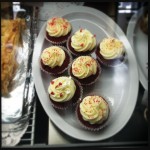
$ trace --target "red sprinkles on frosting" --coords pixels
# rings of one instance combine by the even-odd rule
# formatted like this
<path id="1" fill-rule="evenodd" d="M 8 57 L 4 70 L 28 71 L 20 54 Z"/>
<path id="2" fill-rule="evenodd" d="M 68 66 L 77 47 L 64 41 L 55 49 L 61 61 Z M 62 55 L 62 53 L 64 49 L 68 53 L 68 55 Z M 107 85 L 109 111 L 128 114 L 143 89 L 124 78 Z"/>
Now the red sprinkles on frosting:
<path id="1" fill-rule="evenodd" d="M 50 84 L 54 84 L 54 81 L 51 81 Z"/>
<path id="2" fill-rule="evenodd" d="M 59 82 L 59 86 L 63 85 L 61 84 L 63 83 Z"/>
<path id="3" fill-rule="evenodd" d="M 56 88 L 62 85 L 62 83 L 60 81 L 58 85 L 56 85 L 56 87 L 54 88 Z"/>
<path id="4" fill-rule="evenodd" d="M 79 45 L 83 47 L 85 45 L 82 43 Z"/>
<path id="5" fill-rule="evenodd" d="M 67 25 L 63 25 L 64 29 L 67 29 Z"/>
<path id="6" fill-rule="evenodd" d="M 50 22 L 49 25 L 52 26 L 54 25 L 54 22 Z"/>
<path id="7" fill-rule="evenodd" d="M 92 66 L 88 63 L 88 64 L 85 65 L 91 67 L 89 66 Z"/>
<path id="8" fill-rule="evenodd" d="M 73 69 L 74 72 L 79 72 L 80 70 L 80 69 L 76 67 L 74 68 Z"/>
<path id="9" fill-rule="evenodd" d="M 52 92 L 49 94 L 53 95 L 56 93 Z"/>
<path id="10" fill-rule="evenodd" d="M 60 97 L 64 96 L 62 95 L 64 94 L 60 93 Z"/>

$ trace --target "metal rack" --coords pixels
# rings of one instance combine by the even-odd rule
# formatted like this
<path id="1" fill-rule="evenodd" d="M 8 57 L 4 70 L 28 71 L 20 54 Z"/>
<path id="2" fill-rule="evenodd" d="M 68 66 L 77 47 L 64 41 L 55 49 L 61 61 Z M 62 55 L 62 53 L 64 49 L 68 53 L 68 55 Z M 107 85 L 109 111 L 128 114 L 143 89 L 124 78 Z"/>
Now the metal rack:
<path id="1" fill-rule="evenodd" d="M 34 99 L 34 102 L 31 108 L 31 111 L 29 117 L 29 124 L 27 129 L 25 133 L 21 139 L 18 145 L 22 145 L 23 146 L 28 145 L 32 145 L 30 146 L 34 145 L 34 141 L 35 131 L 35 124 L 36 120 L 35 122 L 36 114 L 36 102 Z"/>

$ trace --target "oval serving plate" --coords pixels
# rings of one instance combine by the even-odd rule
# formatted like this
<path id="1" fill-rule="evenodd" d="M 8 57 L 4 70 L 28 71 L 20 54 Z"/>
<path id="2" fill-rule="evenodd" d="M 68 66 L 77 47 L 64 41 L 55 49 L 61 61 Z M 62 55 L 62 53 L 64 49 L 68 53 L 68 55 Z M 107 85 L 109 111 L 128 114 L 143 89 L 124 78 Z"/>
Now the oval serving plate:
<path id="1" fill-rule="evenodd" d="M 119 66 L 111 68 L 102 68 L 102 72 L 97 82 L 93 85 L 88 87 L 84 87 L 83 93 L 83 97 L 90 93 L 93 93 L 106 96 L 111 106 L 111 115 L 108 123 L 105 128 L 98 132 L 91 132 L 86 130 L 82 128 L 76 119 L 74 109 L 69 109 L 65 111 L 59 111 L 53 108 L 50 102 L 47 90 L 49 83 L 54 77 L 49 75 L 44 74 L 40 69 L 40 65 L 39 63 L 41 52 L 42 50 L 50 45 L 44 38 L 45 36 L 45 32 L 46 22 L 41 29 L 38 37 L 36 41 L 34 50 L 32 68 L 33 66 L 33 77 L 37 93 L 39 97 L 41 103 L 44 109 L 49 117 L 57 127 L 65 133 L 73 138 L 85 141 L 98 141 L 106 139 L 111 137 L 120 131 L 126 124 L 130 118 L 132 114 L 135 107 L 137 98 L 139 82 L 137 65 L 134 53 L 126 37 L 120 28 L 113 20 L 103 13 L 99 11 L 92 8 L 81 6 L 71 7 L 55 14 L 55 16 L 60 16 L 65 18 L 69 20 L 72 25 L 72 32 L 74 32 L 80 28 L 85 28 L 89 30 L 94 34 L 96 34 L 96 38 L 99 43 L 104 37 L 112 36 L 117 38 L 123 41 L 127 55 L 127 60 Z M 94 58 L 96 54 L 92 54 Z"/>

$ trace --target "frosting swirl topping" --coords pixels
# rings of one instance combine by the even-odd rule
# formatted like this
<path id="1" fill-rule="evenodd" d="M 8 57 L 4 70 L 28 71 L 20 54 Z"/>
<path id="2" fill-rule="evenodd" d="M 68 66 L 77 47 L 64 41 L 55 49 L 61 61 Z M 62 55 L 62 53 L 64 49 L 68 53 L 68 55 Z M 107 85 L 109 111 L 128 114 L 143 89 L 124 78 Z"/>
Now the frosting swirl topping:
<path id="1" fill-rule="evenodd" d="M 80 108 L 80 112 L 84 120 L 87 121 L 91 124 L 99 124 L 101 123 L 108 118 L 109 112 L 108 104 L 105 101 L 101 96 L 86 96 L 80 104 L 79 106 Z"/>
<path id="2" fill-rule="evenodd" d="M 67 19 L 59 17 L 55 17 L 51 19 L 49 20 L 48 20 L 46 28 L 46 30 L 50 36 L 55 37 L 59 37 L 67 35 L 71 30 L 71 25 L 68 21 Z"/>
<path id="3" fill-rule="evenodd" d="M 97 70 L 97 63 L 94 58 L 93 58 L 90 56 L 81 56 L 77 58 L 76 58 L 74 62 L 72 64 L 72 72 L 74 76 L 80 79 L 82 79 L 90 76 L 96 74 Z"/>
<path id="4" fill-rule="evenodd" d="M 96 40 L 95 35 L 94 35 L 89 31 L 86 29 L 81 29 L 76 32 L 75 33 L 71 38 L 71 45 L 74 49 L 75 51 L 79 52 L 83 52 L 90 51 L 94 49 L 96 45 Z"/>
<path id="5" fill-rule="evenodd" d="M 68 77 L 62 76 L 64 77 L 59 77 L 51 81 L 50 84 L 48 88 L 48 92 L 50 96 L 50 97 L 53 101 L 60 102 L 65 102 L 70 100 L 74 95 L 76 90 L 76 86 L 74 82 L 71 78 L 72 77 Z"/>
<path id="6" fill-rule="evenodd" d="M 107 37 L 109 38 L 104 38 L 102 41 L 99 46 L 100 48 L 100 53 L 104 58 L 108 59 L 112 59 L 117 58 L 121 56 L 122 56 L 122 55 L 124 51 L 123 47 L 123 43 L 119 40 L 115 38 L 111 37 Z"/>
<path id="7" fill-rule="evenodd" d="M 60 47 L 56 46 L 51 46 L 43 50 L 42 54 L 41 55 L 41 59 L 44 65 L 46 65 L 52 68 L 56 67 L 57 66 L 61 66 L 63 63 L 65 59 L 65 54 L 64 49 L 63 51 Z"/>

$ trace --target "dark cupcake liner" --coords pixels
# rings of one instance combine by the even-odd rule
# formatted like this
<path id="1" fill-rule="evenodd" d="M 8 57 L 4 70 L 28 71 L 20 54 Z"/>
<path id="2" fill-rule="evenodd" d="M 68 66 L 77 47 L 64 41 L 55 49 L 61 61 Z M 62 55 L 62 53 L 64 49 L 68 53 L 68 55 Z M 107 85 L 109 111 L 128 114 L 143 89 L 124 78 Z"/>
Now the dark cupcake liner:
<path id="1" fill-rule="evenodd" d="M 45 33 L 45 39 L 49 42 L 54 45 L 64 45 L 67 41 L 71 33 L 70 31 L 67 35 L 59 37 L 53 37 L 49 36 L 47 30 Z"/>
<path id="2" fill-rule="evenodd" d="M 74 62 L 70 63 L 70 64 L 68 68 L 68 74 L 73 78 L 77 80 L 82 84 L 80 85 L 88 86 L 94 84 L 98 79 L 99 78 L 102 71 L 101 67 L 97 60 L 95 60 L 97 64 L 97 71 L 95 75 L 92 75 L 83 79 L 80 79 L 74 76 L 72 72 L 72 63 Z M 75 62 L 75 59 L 74 60 Z"/>
<path id="3" fill-rule="evenodd" d="M 83 93 L 83 89 L 81 85 L 77 80 L 73 79 L 75 83 L 76 87 L 76 90 L 74 95 L 73 98 L 68 101 L 64 102 L 57 102 L 53 101 L 50 97 L 50 96 L 49 94 L 50 101 L 53 107 L 57 109 L 64 110 L 68 109 L 68 108 L 76 106 L 76 105 L 78 102 L 79 101 L 82 99 Z"/>
<path id="4" fill-rule="evenodd" d="M 56 76 L 56 75 L 60 75 L 66 71 L 68 69 L 69 65 L 72 61 L 72 59 L 73 59 L 71 54 L 67 50 L 64 46 L 57 46 L 64 50 L 66 57 L 62 65 L 63 66 L 57 66 L 53 68 L 50 68 L 50 67 L 43 64 L 40 58 L 40 69 L 45 73 Z"/>

